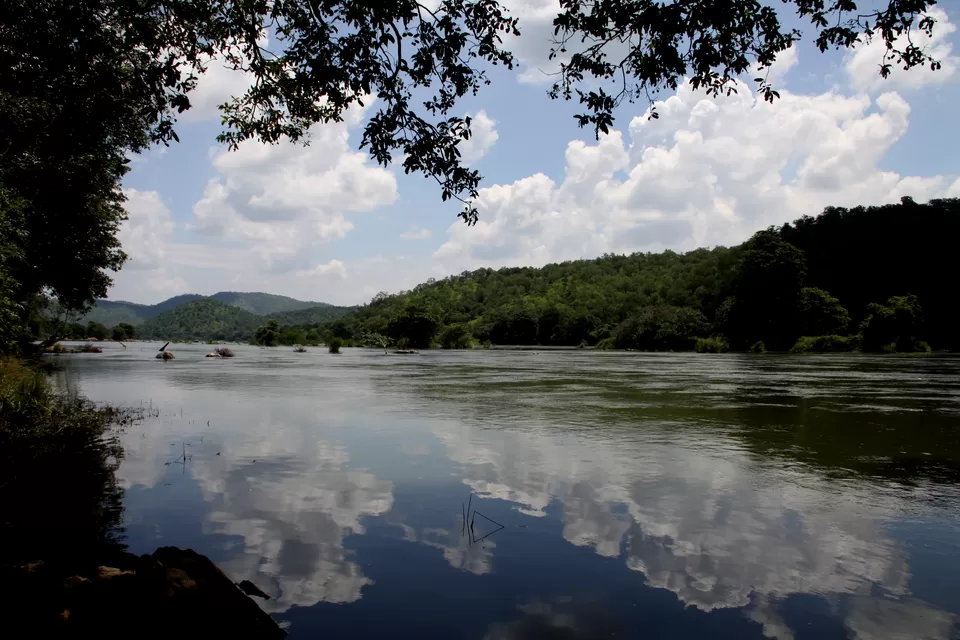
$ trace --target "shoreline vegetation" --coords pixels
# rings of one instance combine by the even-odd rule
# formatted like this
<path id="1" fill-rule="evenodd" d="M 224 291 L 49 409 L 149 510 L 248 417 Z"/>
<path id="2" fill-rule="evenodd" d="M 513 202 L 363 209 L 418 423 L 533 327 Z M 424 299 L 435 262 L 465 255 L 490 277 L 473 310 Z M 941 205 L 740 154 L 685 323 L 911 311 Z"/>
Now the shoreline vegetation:
<path id="1" fill-rule="evenodd" d="M 0 360 L 0 505 L 4 543 L 0 548 L 0 577 L 7 607 L 17 612 L 17 621 L 7 621 L 24 627 L 23 637 L 74 637 L 81 634 L 102 637 L 209 637 L 282 638 L 285 634 L 275 622 L 206 558 L 189 550 L 161 548 L 151 555 L 138 557 L 125 551 L 122 522 L 123 492 L 113 475 L 124 456 L 116 434 L 148 417 L 145 408 L 124 410 L 94 405 L 86 400 L 53 391 L 46 377 L 51 365 L 9 358 Z"/>

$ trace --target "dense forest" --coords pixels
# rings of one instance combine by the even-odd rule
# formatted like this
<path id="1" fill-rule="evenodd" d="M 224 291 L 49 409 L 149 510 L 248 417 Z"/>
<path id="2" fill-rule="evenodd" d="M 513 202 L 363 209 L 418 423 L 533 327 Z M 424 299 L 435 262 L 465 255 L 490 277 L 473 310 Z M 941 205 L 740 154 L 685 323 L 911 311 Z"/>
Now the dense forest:
<path id="1" fill-rule="evenodd" d="M 533 268 L 482 269 L 427 282 L 397 295 L 378 294 L 370 303 L 332 322 L 306 322 L 295 328 L 358 343 L 377 343 L 384 338 L 398 345 L 455 347 L 475 343 L 510 345 L 578 345 L 653 350 L 682 349 L 873 350 L 958 349 L 960 342 L 950 327 L 952 296 L 943 284 L 956 267 L 950 246 L 960 231 L 960 200 L 936 200 L 921 205 L 906 197 L 900 203 L 877 207 L 829 208 L 821 214 L 762 231 L 739 247 L 704 249 L 683 253 L 612 255 Z"/>

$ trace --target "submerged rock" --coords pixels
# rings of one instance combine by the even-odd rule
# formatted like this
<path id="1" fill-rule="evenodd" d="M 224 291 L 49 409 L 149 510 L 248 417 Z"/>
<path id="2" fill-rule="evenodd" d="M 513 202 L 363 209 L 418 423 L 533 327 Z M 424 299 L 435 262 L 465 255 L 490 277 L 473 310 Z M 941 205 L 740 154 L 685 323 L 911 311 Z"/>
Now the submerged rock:
<path id="1" fill-rule="evenodd" d="M 189 549 L 162 546 L 151 555 L 122 554 L 112 559 L 109 566 L 92 567 L 81 575 L 66 575 L 39 562 L 21 567 L 17 576 L 6 576 L 4 590 L 15 594 L 16 607 L 11 607 L 3 622 L 6 630 L 21 629 L 9 637 L 185 638 L 218 638 L 281 639 L 287 634 L 263 610 L 207 558 Z M 246 589 L 266 595 L 250 582 Z"/>

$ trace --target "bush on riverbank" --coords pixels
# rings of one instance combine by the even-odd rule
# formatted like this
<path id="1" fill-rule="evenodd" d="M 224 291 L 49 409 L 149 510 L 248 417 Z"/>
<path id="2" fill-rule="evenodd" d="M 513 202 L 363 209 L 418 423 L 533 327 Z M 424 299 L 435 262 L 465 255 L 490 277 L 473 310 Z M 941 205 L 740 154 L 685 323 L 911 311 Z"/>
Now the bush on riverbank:
<path id="1" fill-rule="evenodd" d="M 438 340 L 440 346 L 444 349 L 469 349 L 472 345 L 472 337 L 467 326 L 463 324 L 452 324 L 445 327 L 440 333 Z"/>
<path id="2" fill-rule="evenodd" d="M 116 484 L 113 472 L 122 457 L 122 451 L 116 441 L 107 437 L 111 425 L 129 422 L 133 415 L 111 409 L 98 407 L 87 401 L 53 392 L 38 366 L 27 366 L 13 358 L 0 361 L 0 504 L 5 505 L 0 514 L 0 530 L 4 530 L 5 542 L 0 548 L 0 569 L 42 557 L 48 562 L 74 566 L 117 546 L 120 534 L 121 490 Z"/>
<path id="3" fill-rule="evenodd" d="M 605 351 L 614 349 L 616 346 L 614 338 L 605 338 L 599 341 L 596 346 L 597 350 Z"/>
<path id="4" fill-rule="evenodd" d="M 752 353 L 766 353 L 767 350 L 765 342 L 761 340 L 754 343 L 750 346 L 749 351 Z"/>
<path id="5" fill-rule="evenodd" d="M 859 340 L 858 336 L 824 335 L 826 336 L 803 336 L 790 348 L 789 353 L 803 353 L 814 352 L 818 353 L 837 352 L 848 352 L 857 350 L 859 347 Z"/>
<path id="6" fill-rule="evenodd" d="M 336 354 L 340 354 L 340 349 L 342 345 L 342 339 L 334 337 L 327 341 L 328 349 L 329 353 Z"/>
<path id="7" fill-rule="evenodd" d="M 695 344 L 695 349 L 697 353 L 723 353 L 729 351 L 729 345 L 724 337 L 716 337 L 698 338 Z"/>

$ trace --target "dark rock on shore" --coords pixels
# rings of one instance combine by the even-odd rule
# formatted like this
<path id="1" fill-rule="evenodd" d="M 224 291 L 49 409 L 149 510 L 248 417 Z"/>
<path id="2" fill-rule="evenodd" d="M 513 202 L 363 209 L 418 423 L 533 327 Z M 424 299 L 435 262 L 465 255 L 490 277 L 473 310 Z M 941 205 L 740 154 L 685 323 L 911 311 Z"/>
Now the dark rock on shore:
<path id="1" fill-rule="evenodd" d="M 191 550 L 163 546 L 150 555 L 137 556 L 123 552 L 110 559 L 110 566 L 102 565 L 70 576 L 40 561 L 25 565 L 3 579 L 6 604 L 11 605 L 1 623 L 6 637 L 178 638 L 279 639 L 287 636 L 277 623 L 207 558 Z"/>

